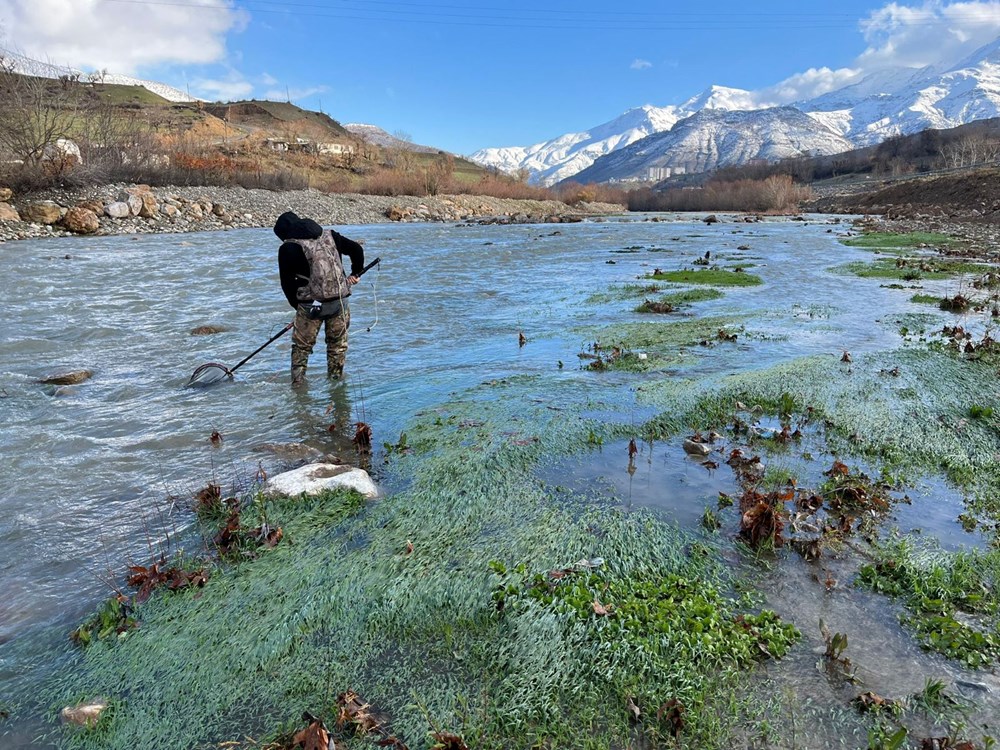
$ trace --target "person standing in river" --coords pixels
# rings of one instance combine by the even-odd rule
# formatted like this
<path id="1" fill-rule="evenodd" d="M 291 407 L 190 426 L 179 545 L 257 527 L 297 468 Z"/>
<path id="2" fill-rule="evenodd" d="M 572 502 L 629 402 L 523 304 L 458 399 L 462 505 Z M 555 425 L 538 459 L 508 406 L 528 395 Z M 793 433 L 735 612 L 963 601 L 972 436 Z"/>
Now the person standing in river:
<path id="1" fill-rule="evenodd" d="M 325 338 L 327 350 L 327 374 L 330 379 L 342 378 L 348 345 L 348 330 L 350 323 L 348 298 L 364 264 L 363 245 L 332 230 L 325 230 L 312 219 L 302 218 L 289 211 L 278 217 L 273 230 L 282 243 L 277 253 L 281 288 L 289 303 L 296 311 L 292 332 L 291 377 L 293 385 L 303 382 L 309 358 L 321 327 L 325 324 Z M 344 269 L 342 255 L 347 255 L 351 262 L 350 276 Z"/>

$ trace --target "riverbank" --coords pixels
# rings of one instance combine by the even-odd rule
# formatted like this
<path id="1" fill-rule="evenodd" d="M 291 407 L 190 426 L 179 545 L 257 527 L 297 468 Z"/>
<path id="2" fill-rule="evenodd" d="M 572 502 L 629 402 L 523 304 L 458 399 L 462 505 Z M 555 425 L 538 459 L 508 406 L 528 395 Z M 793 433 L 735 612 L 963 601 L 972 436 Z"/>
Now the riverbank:
<path id="1" fill-rule="evenodd" d="M 0 189 L 0 241 L 74 235 L 109 235 L 188 232 L 270 227 L 282 212 L 292 210 L 326 225 L 351 225 L 396 222 L 553 223 L 574 222 L 590 216 L 623 213 L 626 207 L 609 204 L 581 204 L 573 207 L 561 202 L 494 198 L 489 196 L 443 195 L 422 197 L 324 193 L 316 190 L 274 191 L 236 187 L 157 187 L 117 184 L 76 190 L 50 190 L 27 196 L 9 195 L 10 190 Z"/>

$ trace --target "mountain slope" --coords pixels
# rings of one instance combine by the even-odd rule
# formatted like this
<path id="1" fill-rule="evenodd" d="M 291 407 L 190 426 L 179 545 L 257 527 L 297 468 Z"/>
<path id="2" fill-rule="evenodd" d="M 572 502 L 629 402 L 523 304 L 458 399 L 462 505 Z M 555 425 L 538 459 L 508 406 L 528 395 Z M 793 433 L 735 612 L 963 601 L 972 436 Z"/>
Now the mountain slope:
<path id="1" fill-rule="evenodd" d="M 957 64 L 912 68 L 900 67 L 881 69 L 827 94 L 788 105 L 809 116 L 813 124 L 797 119 L 795 129 L 781 146 L 782 132 L 767 134 L 759 130 L 768 119 L 747 118 L 695 120 L 708 129 L 698 137 L 687 130 L 675 139 L 656 139 L 641 147 L 649 153 L 644 166 L 701 169 L 707 164 L 734 164 L 759 152 L 752 144 L 764 140 L 774 144 L 753 158 L 773 158 L 765 154 L 791 151 L 815 141 L 823 154 L 838 141 L 830 136 L 839 136 L 848 148 L 876 144 L 891 136 L 918 132 L 927 128 L 951 128 L 980 119 L 1000 116 L 1000 38 L 977 50 Z M 589 165 L 656 133 L 667 131 L 699 112 L 763 111 L 767 103 L 755 92 L 715 86 L 677 106 L 638 108 L 588 132 L 567 134 L 533 146 L 481 150 L 472 155 L 472 160 L 510 172 L 527 169 L 531 181 L 549 184 L 576 174 L 576 180 L 590 181 L 599 173 L 606 179 L 635 179 L 642 170 L 635 158 L 605 161 L 598 170 L 588 171 Z M 699 158 L 691 156 L 700 136 L 711 150 Z M 653 149 L 682 148 L 681 153 L 652 155 Z M 620 163 L 624 172 L 611 173 L 608 165 Z M 633 123 L 638 112 L 644 113 L 645 122 Z M 719 127 L 735 129 L 724 135 Z"/>
<path id="2" fill-rule="evenodd" d="M 626 147 L 602 157 L 572 178 L 583 183 L 638 179 L 660 179 L 666 171 L 701 172 L 761 159 L 770 161 L 807 154 L 832 154 L 851 149 L 851 143 L 838 133 L 791 106 L 752 111 L 726 111 L 705 109 L 679 122 L 669 131 L 654 134 Z"/>
<path id="3" fill-rule="evenodd" d="M 162 83 L 114 74 L 88 73 L 69 67 L 38 61 L 4 49 L 0 49 L 0 61 L 11 72 L 34 77 L 56 79 L 66 76 L 85 82 L 93 81 L 104 84 L 113 85 L 142 87 L 171 102 L 196 102 L 200 100 L 180 90 Z"/>

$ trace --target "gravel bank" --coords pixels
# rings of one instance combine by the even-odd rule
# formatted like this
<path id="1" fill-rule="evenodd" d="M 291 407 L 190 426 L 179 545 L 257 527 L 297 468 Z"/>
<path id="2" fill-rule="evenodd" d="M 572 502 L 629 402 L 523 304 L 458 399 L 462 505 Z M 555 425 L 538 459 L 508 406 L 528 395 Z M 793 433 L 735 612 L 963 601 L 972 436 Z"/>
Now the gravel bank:
<path id="1" fill-rule="evenodd" d="M 623 206 L 607 204 L 588 204 L 572 207 L 557 201 L 499 199 L 485 196 L 375 196 L 355 194 L 328 194 L 313 190 L 275 192 L 237 187 L 155 187 L 115 184 L 93 188 L 67 191 L 51 190 L 27 196 L 13 196 L 0 205 L 13 210 L 16 214 L 0 212 L 0 241 L 79 234 L 105 235 L 205 231 L 272 226 L 276 218 L 288 209 L 326 225 L 358 225 L 393 221 L 406 222 L 549 223 L 580 221 L 584 217 L 625 212 Z"/>

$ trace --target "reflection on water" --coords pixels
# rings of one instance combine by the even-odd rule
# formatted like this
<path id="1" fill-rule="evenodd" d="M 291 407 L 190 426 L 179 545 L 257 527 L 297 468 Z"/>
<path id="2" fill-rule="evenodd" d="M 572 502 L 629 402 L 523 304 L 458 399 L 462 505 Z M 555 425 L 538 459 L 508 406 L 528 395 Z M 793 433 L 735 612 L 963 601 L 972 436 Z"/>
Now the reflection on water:
<path id="1" fill-rule="evenodd" d="M 414 414 L 484 381 L 533 374 L 538 389 L 550 378 L 578 378 L 609 399 L 629 402 L 634 378 L 577 369 L 581 327 L 639 319 L 631 299 L 596 305 L 585 302 L 592 293 L 639 279 L 658 267 L 679 268 L 710 252 L 732 264 L 753 257 L 765 286 L 727 290 L 723 298 L 697 304 L 697 315 L 752 314 L 759 339 L 699 351 L 680 375 L 725 374 L 815 353 L 862 352 L 899 344 L 895 329 L 875 324 L 876 318 L 915 312 L 907 294 L 824 272 L 830 266 L 869 256 L 865 251 L 842 247 L 827 223 L 766 222 L 752 226 L 626 220 L 552 227 L 403 225 L 344 227 L 384 261 L 355 288 L 346 382 L 325 380 L 322 342 L 314 355 L 306 389 L 288 387 L 288 337 L 280 339 L 241 369 L 234 382 L 203 389 L 183 388 L 195 366 L 212 360 L 233 365 L 282 328 L 293 317 L 277 285 L 275 238 L 269 230 L 249 230 L 176 236 L 69 238 L 0 244 L 0 293 L 5 301 L 0 333 L 0 587 L 0 644 L 12 641 L 18 648 L 0 647 L 0 677 L 19 690 L 30 690 L 33 669 L 47 670 L 66 645 L 65 634 L 108 594 L 107 572 L 149 555 L 150 539 L 171 531 L 182 541 L 191 523 L 190 494 L 211 479 L 227 486 L 249 481 L 261 468 L 270 473 L 299 459 L 260 449 L 263 444 L 303 444 L 297 455 L 332 454 L 356 461 L 351 438 L 355 421 L 371 423 L 377 445 L 394 441 Z M 685 527 L 696 523 L 708 502 L 733 483 L 726 467 L 710 472 L 672 445 L 643 446 L 632 475 L 622 446 L 610 445 L 588 456 L 587 477 L 600 477 L 607 491 L 634 505 L 660 505 Z M 36 382 L 45 375 L 82 367 L 94 372 L 90 381 L 57 392 Z M 191 336 L 191 328 L 214 324 L 227 330 L 214 336 Z M 558 470 L 568 484 L 575 471 L 564 463 Z M 855 304 L 860 284 L 866 304 Z M 519 331 L 529 343 L 518 347 Z"/>

